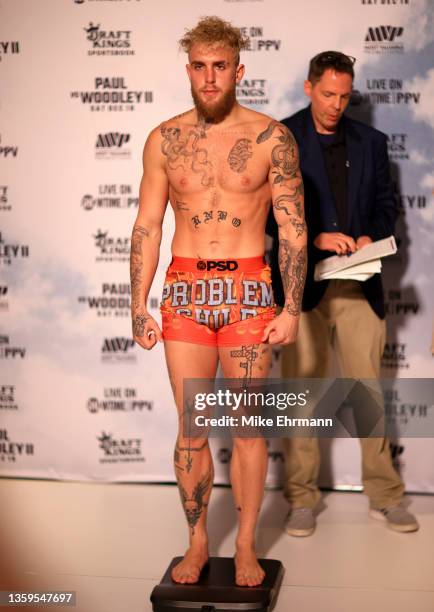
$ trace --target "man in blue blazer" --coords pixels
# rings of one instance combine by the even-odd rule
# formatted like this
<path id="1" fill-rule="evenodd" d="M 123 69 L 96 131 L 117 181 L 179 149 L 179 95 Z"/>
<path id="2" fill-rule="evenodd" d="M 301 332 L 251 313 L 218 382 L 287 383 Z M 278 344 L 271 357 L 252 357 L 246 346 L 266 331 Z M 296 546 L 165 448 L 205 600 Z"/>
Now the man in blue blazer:
<path id="1" fill-rule="evenodd" d="M 308 268 L 297 343 L 282 348 L 282 375 L 288 378 L 302 377 L 319 378 L 327 376 L 330 347 L 335 348 L 343 377 L 373 379 L 380 377 L 380 363 L 385 341 L 385 314 L 381 276 L 377 273 L 365 282 L 349 280 L 314 281 L 314 269 L 317 262 L 334 254 L 345 255 L 362 248 L 373 241 L 393 235 L 397 211 L 390 178 L 386 136 L 378 130 L 344 116 L 352 91 L 355 59 L 338 52 L 328 51 L 316 55 L 311 61 L 304 89 L 312 104 L 281 122 L 292 131 L 299 147 L 301 168 L 305 190 L 305 211 L 308 230 Z M 405 486 L 392 464 L 388 440 L 384 438 L 364 438 L 360 440 L 362 453 L 362 482 L 370 503 L 370 515 L 385 520 L 390 528 L 401 532 L 416 531 L 419 527 L 416 518 L 401 505 Z M 316 527 L 315 509 L 320 498 L 317 482 L 320 460 L 318 442 L 315 438 L 284 439 L 286 470 L 285 495 L 292 506 L 285 523 L 286 532 L 294 536 L 309 536 Z M 279 271 L 277 228 L 270 217 L 269 233 L 274 236 L 272 255 L 273 285 L 276 303 L 283 305 L 284 301 Z"/>

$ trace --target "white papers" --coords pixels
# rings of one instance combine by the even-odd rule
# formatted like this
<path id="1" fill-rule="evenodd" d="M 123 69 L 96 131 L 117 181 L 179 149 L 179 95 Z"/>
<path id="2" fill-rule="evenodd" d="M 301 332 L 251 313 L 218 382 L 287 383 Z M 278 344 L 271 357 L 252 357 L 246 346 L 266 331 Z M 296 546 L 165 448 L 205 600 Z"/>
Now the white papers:
<path id="1" fill-rule="evenodd" d="M 333 256 L 327 258 L 317 263 L 315 267 L 314 278 L 315 281 L 334 279 L 352 279 L 361 281 L 365 281 L 376 273 L 381 271 L 381 258 L 396 253 L 397 248 L 394 236 L 374 242 L 349 255 Z"/>
<path id="2" fill-rule="evenodd" d="M 377 259 L 371 261 L 355 265 L 340 271 L 337 271 L 328 275 L 322 276 L 322 279 L 351 279 L 360 281 L 364 281 L 371 277 L 376 273 L 381 272 L 381 259 Z"/>

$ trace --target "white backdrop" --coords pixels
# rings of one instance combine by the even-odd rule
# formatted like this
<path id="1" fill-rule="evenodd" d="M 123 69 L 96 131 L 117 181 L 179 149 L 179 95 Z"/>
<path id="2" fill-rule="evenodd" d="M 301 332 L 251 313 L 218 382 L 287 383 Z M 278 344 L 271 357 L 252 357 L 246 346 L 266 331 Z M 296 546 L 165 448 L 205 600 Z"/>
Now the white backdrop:
<path id="1" fill-rule="evenodd" d="M 240 102 L 280 119 L 306 105 L 302 89 L 309 58 L 321 50 L 338 49 L 356 57 L 356 96 L 349 112 L 388 133 L 392 168 L 401 207 L 397 236 L 400 253 L 385 265 L 389 333 L 384 362 L 384 376 L 432 377 L 433 367 L 430 349 L 433 307 L 432 263 L 433 259 L 434 50 L 433 3 L 428 0 L 389 1 L 373 0 L 212 0 L 163 0 L 159 3 L 137 0 L 0 0 L 0 367 L 0 471 L 1 475 L 113 481 L 173 481 L 171 461 L 176 427 L 175 409 L 166 373 L 161 346 L 146 354 L 131 343 L 128 269 L 129 239 L 136 212 L 143 143 L 151 127 L 191 106 L 183 53 L 178 51 L 177 39 L 204 14 L 218 14 L 251 34 L 251 50 L 243 53 L 247 73 L 238 93 Z M 398 441 L 392 449 L 410 490 L 434 491 L 434 446 L 430 439 Z M 356 488 L 360 483 L 357 440 L 336 440 L 326 445 L 322 484 Z M 157 317 L 162 281 L 169 260 L 173 218 L 167 212 L 159 267 L 151 292 L 151 309 Z M 229 449 L 216 443 L 216 482 L 226 482 Z M 269 483 L 278 481 L 283 459 L 276 441 L 270 448 Z M 398 403 L 388 405 L 388 411 L 407 410 Z"/>

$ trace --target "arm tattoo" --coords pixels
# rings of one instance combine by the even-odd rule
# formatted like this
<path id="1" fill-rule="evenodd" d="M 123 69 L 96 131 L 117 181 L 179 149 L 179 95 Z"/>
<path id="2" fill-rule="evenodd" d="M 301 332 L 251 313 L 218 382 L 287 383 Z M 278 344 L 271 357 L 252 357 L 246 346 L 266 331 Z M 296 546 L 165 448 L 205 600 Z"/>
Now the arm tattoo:
<path id="1" fill-rule="evenodd" d="M 285 310 L 291 314 L 297 316 L 300 311 L 302 297 L 306 274 L 307 258 L 307 250 L 306 245 L 300 248 L 292 247 L 287 239 L 279 238 L 279 264 L 285 295 Z"/>
<path id="2" fill-rule="evenodd" d="M 274 202 L 273 205 L 276 210 L 281 210 L 285 212 L 289 216 L 294 213 L 290 208 L 293 204 L 292 208 L 295 208 L 295 213 L 298 217 L 303 217 L 303 213 L 302 200 L 296 200 L 295 202 L 291 195 L 287 194 L 284 194 L 277 197 Z"/>
<path id="3" fill-rule="evenodd" d="M 306 232 L 306 225 L 304 221 L 304 187 L 299 167 L 297 145 L 292 133 L 282 124 L 272 120 L 266 129 L 257 138 L 257 143 L 259 144 L 268 140 L 277 132 L 275 138 L 278 142 L 271 151 L 271 174 L 274 178 L 272 182 L 274 187 L 283 188 L 285 192 L 273 197 L 273 207 L 275 211 L 280 211 L 289 217 L 289 221 L 295 230 L 297 239 Z"/>
<path id="4" fill-rule="evenodd" d="M 135 226 L 132 233 L 131 243 L 130 266 L 130 276 L 131 284 L 132 304 L 134 309 L 138 309 L 142 302 L 142 283 L 143 255 L 142 248 L 143 240 L 149 237 L 149 231 L 145 228 L 141 226 Z"/>
<path id="5" fill-rule="evenodd" d="M 285 212 L 285 214 L 289 216 L 289 222 L 294 228 L 296 232 L 296 237 L 298 238 L 304 234 L 308 230 L 304 219 L 301 202 L 296 202 L 295 205 L 296 210 L 296 214 L 290 211 L 289 206 L 290 205 L 286 206 L 282 203 L 286 203 L 290 199 L 288 195 L 280 195 L 274 202 L 273 206 L 276 210 L 280 210 Z"/>
<path id="6" fill-rule="evenodd" d="M 149 237 L 149 231 L 145 228 L 141 226 L 135 226 L 133 230 L 132 236 L 131 247 L 131 252 L 135 255 L 142 255 L 141 249 L 143 240 L 145 237 Z"/>
<path id="7" fill-rule="evenodd" d="M 146 322 L 148 319 L 147 315 L 141 314 L 137 314 L 133 316 L 133 335 L 137 336 L 138 337 L 143 337 L 144 335 L 144 329 Z"/>
<path id="8" fill-rule="evenodd" d="M 273 132 L 275 127 L 280 124 L 276 120 L 272 120 L 264 131 L 259 134 L 256 141 L 257 145 L 262 143 L 270 138 Z"/>
<path id="9" fill-rule="evenodd" d="M 173 170 L 180 168 L 185 172 L 188 168 L 195 173 L 199 174 L 201 179 L 201 184 L 206 187 L 212 187 L 214 182 L 213 173 L 213 167 L 210 161 L 208 161 L 208 152 L 206 148 L 200 147 L 199 142 L 202 139 L 206 139 L 206 129 L 204 124 L 200 123 L 184 133 L 177 127 L 166 127 L 163 125 L 160 129 L 163 140 L 161 147 L 163 154 L 166 155 L 168 167 Z"/>
<path id="10" fill-rule="evenodd" d="M 257 143 L 260 144 L 269 139 L 277 128 L 278 132 L 275 137 L 279 143 L 274 146 L 271 153 L 271 160 L 272 174 L 275 174 L 273 184 L 279 184 L 284 183 L 292 179 L 297 178 L 298 170 L 298 159 L 296 142 L 292 134 L 287 127 L 276 121 L 271 121 L 267 129 L 257 136 Z"/>
<path id="11" fill-rule="evenodd" d="M 243 137 L 242 139 L 238 139 L 232 148 L 228 156 L 228 162 L 230 167 L 234 172 L 241 173 L 246 169 L 247 165 L 247 160 L 252 157 L 252 141 Z"/>
<path id="12" fill-rule="evenodd" d="M 291 217 L 289 221 L 294 228 L 296 232 L 296 237 L 298 238 L 304 234 L 307 230 L 307 228 L 306 224 L 304 220 L 300 221 L 293 217 Z"/>

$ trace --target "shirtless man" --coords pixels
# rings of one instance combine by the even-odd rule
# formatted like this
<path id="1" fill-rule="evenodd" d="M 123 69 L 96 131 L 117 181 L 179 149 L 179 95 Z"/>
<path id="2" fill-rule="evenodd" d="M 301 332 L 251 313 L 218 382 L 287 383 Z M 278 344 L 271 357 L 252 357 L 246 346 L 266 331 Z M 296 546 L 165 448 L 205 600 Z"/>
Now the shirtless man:
<path id="1" fill-rule="evenodd" d="M 179 416 L 179 430 L 174 455 L 175 471 L 188 524 L 190 545 L 183 559 L 173 570 L 172 579 L 179 583 L 196 583 L 208 556 L 206 517 L 213 479 L 213 464 L 207 440 L 183 436 L 183 379 L 188 378 L 214 378 L 219 360 L 226 378 L 243 378 L 247 361 L 251 378 L 267 378 L 271 357 L 271 344 L 288 344 L 296 339 L 306 266 L 306 229 L 304 221 L 303 190 L 296 143 L 286 127 L 264 115 L 242 107 L 236 102 L 235 89 L 244 74 L 244 66 L 239 63 L 239 52 L 248 44 L 238 29 L 216 17 L 206 17 L 179 42 L 188 55 L 187 69 L 195 108 L 163 123 L 150 133 L 144 148 L 139 210 L 132 234 L 131 257 L 132 313 L 134 341 L 149 350 L 159 341 L 164 343 L 168 371 Z M 263 495 L 267 464 L 267 449 L 263 438 L 249 439 L 235 438 L 231 466 L 231 480 L 239 521 L 235 555 L 236 585 L 255 586 L 262 582 L 265 574 L 258 562 L 255 549 L 255 529 Z M 168 200 L 175 212 L 175 231 L 172 243 L 173 258 L 167 272 L 162 301 L 162 331 L 146 309 L 147 298 L 158 263 L 163 219 Z M 275 316 L 269 268 L 264 261 L 266 219 L 271 204 L 279 227 L 280 268 L 286 292 L 285 306 L 279 316 Z"/>

